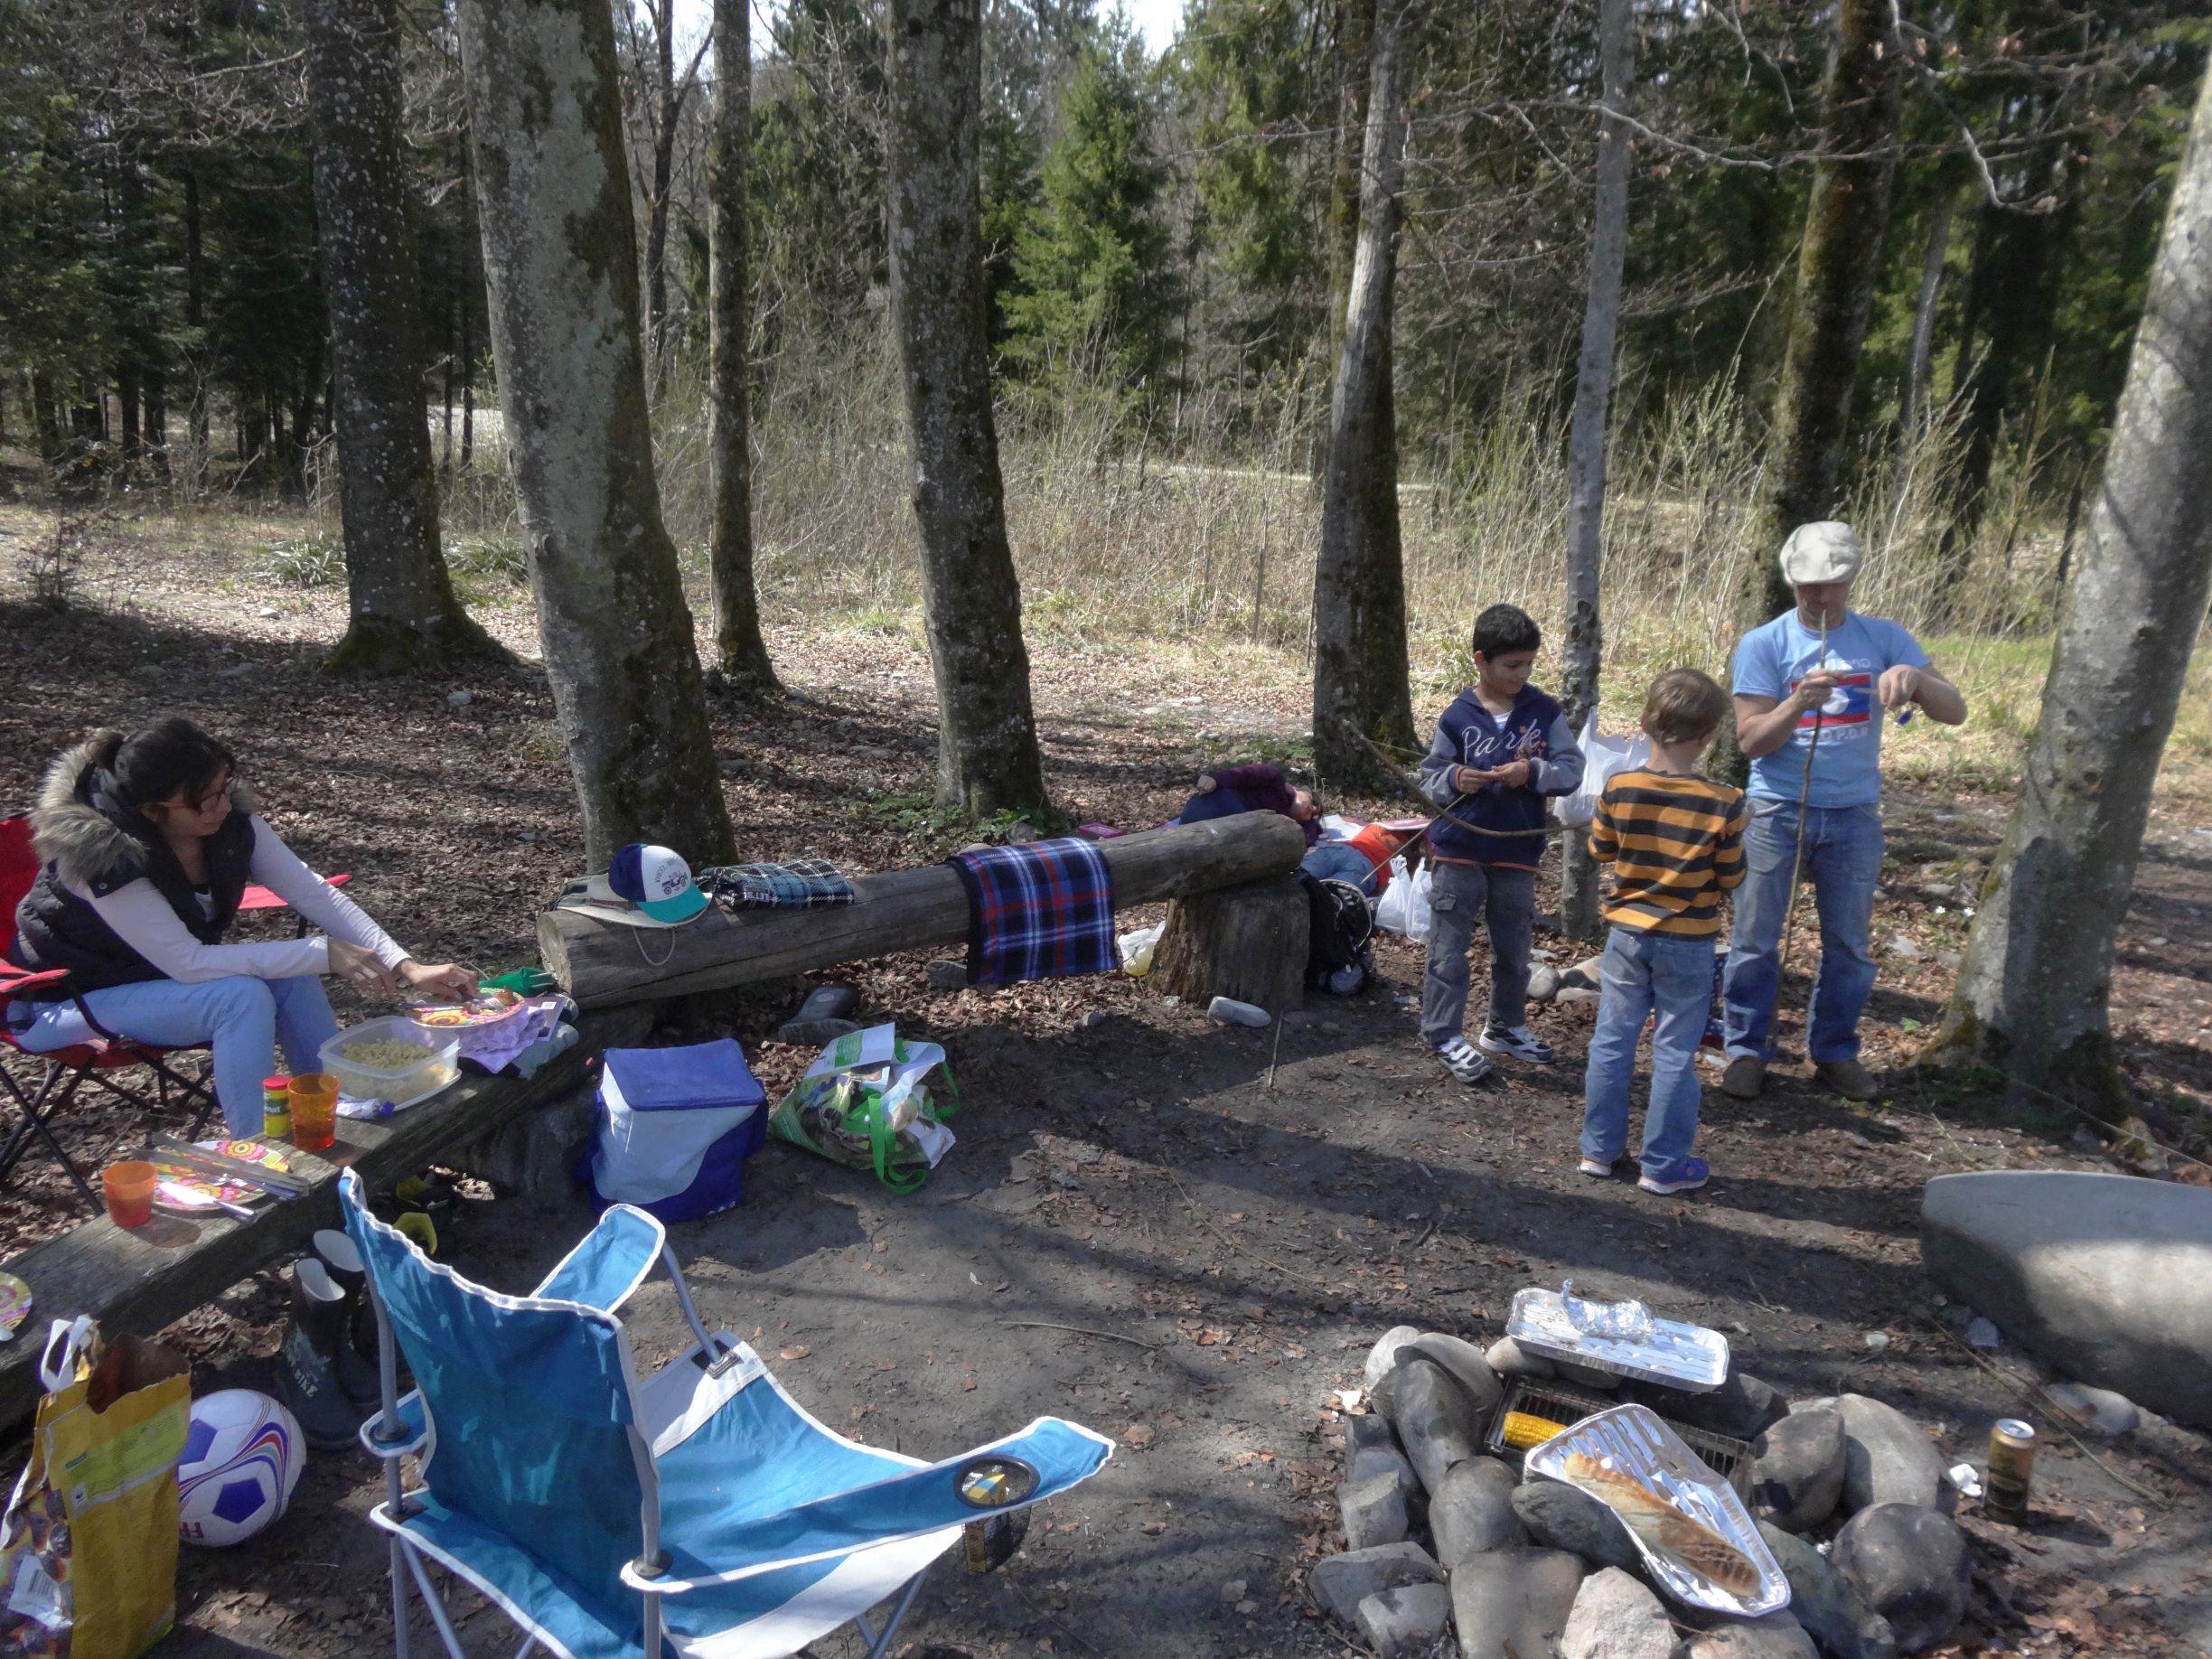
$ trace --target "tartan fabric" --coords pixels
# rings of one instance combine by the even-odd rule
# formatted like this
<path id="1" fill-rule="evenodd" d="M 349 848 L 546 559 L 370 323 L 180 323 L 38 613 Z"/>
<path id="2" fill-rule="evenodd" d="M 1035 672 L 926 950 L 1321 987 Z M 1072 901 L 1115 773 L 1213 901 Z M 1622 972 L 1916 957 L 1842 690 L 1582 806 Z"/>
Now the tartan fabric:
<path id="1" fill-rule="evenodd" d="M 694 876 L 703 894 L 727 909 L 752 907 L 790 907 L 807 908 L 852 904 L 856 895 L 850 882 L 835 864 L 811 859 L 776 863 L 755 863 L 727 867 L 709 867 Z"/>
<path id="2" fill-rule="evenodd" d="M 1045 978 L 1112 972 L 1120 966 L 1113 929 L 1113 900 L 1111 873 L 1096 845 L 1081 839 L 1066 838 L 965 850 L 951 859 L 967 889 L 970 904 L 968 969 L 970 984 L 1004 984 Z"/>

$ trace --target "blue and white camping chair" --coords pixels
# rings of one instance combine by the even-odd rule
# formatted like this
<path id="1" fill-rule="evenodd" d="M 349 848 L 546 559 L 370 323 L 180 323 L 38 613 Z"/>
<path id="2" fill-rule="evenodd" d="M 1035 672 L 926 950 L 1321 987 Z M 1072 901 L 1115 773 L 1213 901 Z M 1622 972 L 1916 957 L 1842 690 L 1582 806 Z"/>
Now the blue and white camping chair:
<path id="1" fill-rule="evenodd" d="M 858 1444 L 832 1432 L 798 1406 L 745 1344 L 701 1326 L 659 1222 L 630 1205 L 615 1205 L 529 1297 L 502 1296 L 463 1279 L 367 1212 L 359 1176 L 348 1170 L 340 1184 L 346 1224 L 366 1264 L 381 1341 L 383 1407 L 361 1429 L 364 1445 L 386 1460 L 388 1498 L 370 1516 L 390 1537 L 396 1654 L 407 1659 L 410 1580 L 453 1659 L 465 1658 L 429 1568 L 439 1566 L 477 1589 L 525 1631 L 520 1659 L 540 1645 L 563 1659 L 778 1659 L 850 1621 L 881 1659 L 930 1562 L 961 1538 L 962 1525 L 1054 1496 L 1094 1474 L 1113 1452 L 1111 1440 L 1061 1419 L 1041 1418 L 1016 1435 L 935 1465 Z M 619 1311 L 658 1263 L 666 1263 L 697 1345 L 641 1381 Z M 392 1358 L 395 1337 L 418 1386 L 401 1400 Z M 421 1486 L 403 1491 L 401 1458 L 421 1457 Z M 866 1616 L 896 1598 L 879 1629 Z"/>

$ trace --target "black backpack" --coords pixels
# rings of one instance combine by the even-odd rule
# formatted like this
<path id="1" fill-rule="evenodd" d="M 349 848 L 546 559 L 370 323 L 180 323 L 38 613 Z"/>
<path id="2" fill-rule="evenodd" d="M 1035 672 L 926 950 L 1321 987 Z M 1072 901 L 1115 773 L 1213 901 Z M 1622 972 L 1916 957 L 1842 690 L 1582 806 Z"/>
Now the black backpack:
<path id="1" fill-rule="evenodd" d="M 1301 870 L 1300 876 L 1308 898 L 1310 926 L 1306 981 L 1308 988 L 1347 996 L 1362 988 L 1373 972 L 1371 940 L 1374 926 L 1367 899 L 1352 884 L 1319 878 Z M 1337 979 L 1346 969 L 1357 970 L 1348 982 Z"/>

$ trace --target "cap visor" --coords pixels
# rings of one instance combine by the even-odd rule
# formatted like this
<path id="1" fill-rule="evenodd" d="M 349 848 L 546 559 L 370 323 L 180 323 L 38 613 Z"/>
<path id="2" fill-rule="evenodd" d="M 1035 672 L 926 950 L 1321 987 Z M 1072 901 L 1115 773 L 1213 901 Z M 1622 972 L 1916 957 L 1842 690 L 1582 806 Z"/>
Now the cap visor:
<path id="1" fill-rule="evenodd" d="M 707 907 L 708 899 L 695 883 L 681 894 L 669 899 L 647 901 L 637 906 L 645 915 L 664 925 L 673 925 L 692 919 Z"/>

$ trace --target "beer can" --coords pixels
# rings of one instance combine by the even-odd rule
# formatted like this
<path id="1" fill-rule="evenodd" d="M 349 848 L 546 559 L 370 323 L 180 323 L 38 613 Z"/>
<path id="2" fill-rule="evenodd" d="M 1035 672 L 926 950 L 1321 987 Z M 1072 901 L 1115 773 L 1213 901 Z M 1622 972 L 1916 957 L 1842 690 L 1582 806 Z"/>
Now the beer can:
<path id="1" fill-rule="evenodd" d="M 1993 1424 L 1989 1448 L 1987 1489 L 1983 1501 L 1983 1513 L 1992 1519 L 2014 1526 L 2026 1523 L 2036 1448 L 2036 1432 L 2031 1424 L 2018 1419 L 2003 1419 Z"/>

